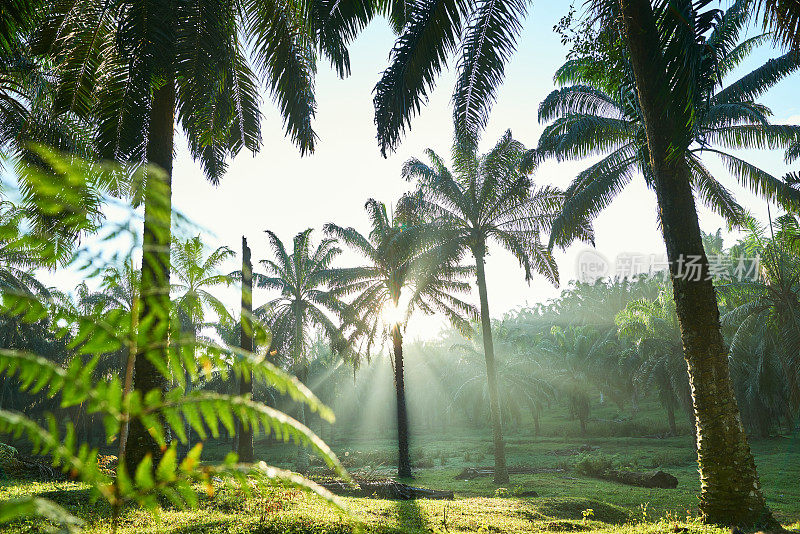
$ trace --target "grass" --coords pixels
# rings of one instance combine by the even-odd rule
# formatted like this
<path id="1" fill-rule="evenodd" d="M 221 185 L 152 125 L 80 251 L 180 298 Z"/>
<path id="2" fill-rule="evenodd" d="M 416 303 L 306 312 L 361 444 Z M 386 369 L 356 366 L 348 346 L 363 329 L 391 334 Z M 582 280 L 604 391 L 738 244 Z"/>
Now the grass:
<path id="1" fill-rule="evenodd" d="M 362 531 L 379 534 L 398 533 L 456 533 L 599 532 L 632 533 L 671 532 L 676 525 L 688 528 L 687 532 L 715 534 L 729 531 L 701 525 L 695 517 L 699 484 L 694 454 L 689 436 L 660 439 L 641 437 L 612 437 L 606 432 L 582 439 L 558 431 L 558 426 L 574 424 L 557 415 L 543 422 L 544 438 L 521 432 L 507 433 L 508 464 L 564 470 L 539 474 L 512 475 L 510 484 L 500 489 L 487 477 L 463 482 L 454 478 L 465 467 L 493 465 L 491 434 L 460 429 L 447 432 L 418 432 L 413 439 L 412 458 L 417 465 L 413 485 L 455 492 L 455 501 L 416 500 L 407 502 L 360 498 L 345 498 L 350 515 L 329 507 L 315 497 L 294 491 L 269 490 L 249 499 L 233 488 L 220 488 L 213 499 L 203 498 L 199 510 L 181 511 L 162 508 L 157 519 L 143 510 L 129 509 L 122 515 L 119 533 L 263 533 L 330 534 Z M 751 442 L 769 507 L 784 525 L 798 530 L 800 522 L 800 436 Z M 3 481 L 0 485 L 0 500 L 20 495 L 40 494 L 51 498 L 87 521 L 87 533 L 111 533 L 109 508 L 89 501 L 87 489 L 76 483 L 43 483 Z M 372 437 L 368 439 L 334 439 L 329 442 L 351 471 L 392 475 L 396 444 L 390 438 Z M 678 477 L 678 489 L 651 489 L 632 487 L 580 475 L 575 467 L 579 462 L 642 470 L 662 469 Z M 257 443 L 257 455 L 275 464 L 291 467 L 296 448 L 264 441 Z M 0 530 L 11 533 L 41 532 L 42 521 L 30 520 Z M 230 450 L 230 442 L 208 442 L 203 457 L 220 458 Z M 597 448 L 590 452 L 567 455 L 567 451 L 587 444 Z M 537 497 L 520 497 L 533 490 Z"/>

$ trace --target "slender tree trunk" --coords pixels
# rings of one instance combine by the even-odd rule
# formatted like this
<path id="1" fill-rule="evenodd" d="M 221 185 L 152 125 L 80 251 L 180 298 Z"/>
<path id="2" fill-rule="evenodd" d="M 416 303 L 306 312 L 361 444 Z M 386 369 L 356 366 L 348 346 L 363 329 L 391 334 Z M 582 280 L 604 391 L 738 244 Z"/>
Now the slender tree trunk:
<path id="1" fill-rule="evenodd" d="M 303 319 L 300 307 L 296 305 L 295 310 L 295 326 L 296 330 L 295 334 L 296 338 L 295 343 L 295 360 L 297 367 L 297 375 L 301 382 L 307 385 L 308 367 L 305 354 L 303 354 L 304 344 L 304 340 Z M 296 471 L 304 474 L 308 472 L 310 465 L 310 461 L 308 452 L 305 447 L 300 446 L 296 457 L 295 466 Z M 301 424 L 306 425 L 306 417 L 305 404 L 300 402 L 298 418 Z"/>
<path id="2" fill-rule="evenodd" d="M 250 319 L 252 312 L 252 272 L 251 253 L 244 235 L 242 241 L 242 252 L 243 256 L 242 267 L 241 319 L 240 324 L 240 348 L 246 351 L 253 352 L 253 329 Z M 239 421 L 237 432 L 239 436 L 237 450 L 239 461 L 249 463 L 254 462 L 253 432 L 251 427 L 245 430 Z M 252 376 L 241 378 L 239 385 L 239 394 L 248 396 L 248 398 L 252 396 Z"/>
<path id="3" fill-rule="evenodd" d="M 412 477 L 409 447 L 409 427 L 405 392 L 404 375 L 404 362 L 402 342 L 402 336 L 399 325 L 395 324 L 392 329 L 392 334 L 394 358 L 394 378 L 396 394 L 397 425 L 398 447 L 398 477 L 403 478 L 408 478 Z"/>
<path id="4" fill-rule="evenodd" d="M 189 333 L 189 346 L 192 353 L 192 358 L 196 360 L 197 334 L 197 327 L 193 324 L 191 324 Z M 184 425 L 186 436 L 186 443 L 183 448 L 186 454 L 191 449 L 193 437 L 193 429 L 188 420 L 184 420 Z M 190 373 L 188 369 L 184 369 L 184 377 L 186 385 L 185 390 L 187 394 L 193 390 Z M 175 346 L 173 350 L 178 351 L 186 350 L 187 349 L 180 344 L 175 344 L 173 339 L 171 341 Z M 181 446 L 179 444 L 179 451 L 181 450 Z"/>
<path id="5" fill-rule="evenodd" d="M 310 468 L 310 457 L 306 447 L 300 446 L 298 450 L 295 462 L 295 471 L 303 474 L 307 474 Z M 299 422 L 308 427 L 305 404 L 301 402 L 299 406 L 298 417 Z M 308 368 L 304 363 L 297 373 L 298 377 L 302 383 L 306 384 L 308 377 Z"/>
<path id="6" fill-rule="evenodd" d="M 620 0 L 623 22 L 645 126 L 663 234 L 667 250 L 685 357 L 688 366 L 697 428 L 698 460 L 701 478 L 700 512 L 708 523 L 750 526 L 756 524 L 773 527 L 777 525 L 763 498 L 754 462 L 741 422 L 731 383 L 726 350 L 721 334 L 715 289 L 708 275 L 708 262 L 705 254 L 687 165 L 682 154 L 675 152 L 672 143 L 679 126 L 664 101 L 670 97 L 665 64 L 661 51 L 653 10 L 649 0 Z M 701 266 L 698 275 L 685 276 L 686 261 L 694 261 Z"/>
<path id="7" fill-rule="evenodd" d="M 166 361 L 168 348 L 170 317 L 169 283 L 170 276 L 169 253 L 171 229 L 171 183 L 174 133 L 175 83 L 173 76 L 168 76 L 163 86 L 154 92 L 148 135 L 147 160 L 151 164 L 159 167 L 164 172 L 149 172 L 146 180 L 143 243 L 143 257 L 141 275 L 141 310 L 138 347 L 133 370 L 133 387 L 144 395 L 151 390 L 166 391 L 167 381 L 152 360 Z M 134 473 L 137 466 L 146 455 L 152 455 L 155 466 L 162 455 L 161 448 L 139 419 L 134 419 L 129 423 L 128 440 L 125 450 L 125 462 L 129 473 Z"/>
<path id="8" fill-rule="evenodd" d="M 534 413 L 534 434 L 537 438 L 540 434 L 540 416 L 538 412 L 538 411 Z"/>
<path id="9" fill-rule="evenodd" d="M 490 410 L 493 434 L 495 467 L 494 474 L 494 483 L 499 484 L 507 483 L 509 479 L 505 456 L 502 423 L 502 416 L 500 407 L 496 373 L 495 356 L 494 352 L 485 275 L 484 256 L 484 250 L 474 250 L 477 269 L 477 280 L 480 301 L 482 334 L 484 345 L 490 403 Z"/>
<path id="10" fill-rule="evenodd" d="M 668 417 L 668 422 L 671 436 L 677 436 L 677 429 L 676 425 L 674 409 L 674 405 L 672 401 L 668 401 L 666 404 L 666 408 Z"/>

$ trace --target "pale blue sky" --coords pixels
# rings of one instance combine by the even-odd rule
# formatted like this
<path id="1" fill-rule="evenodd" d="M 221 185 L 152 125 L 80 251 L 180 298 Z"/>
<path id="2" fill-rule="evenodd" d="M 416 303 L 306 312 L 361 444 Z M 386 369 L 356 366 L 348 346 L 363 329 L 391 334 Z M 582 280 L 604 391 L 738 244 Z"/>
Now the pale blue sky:
<path id="1" fill-rule="evenodd" d="M 315 238 L 321 237 L 320 227 L 327 222 L 369 230 L 363 206 L 369 196 L 391 204 L 410 186 L 399 178 L 402 163 L 411 156 L 422 157 L 427 146 L 448 157 L 451 138 L 451 111 L 448 104 L 454 81 L 452 73 L 442 75 L 430 100 L 395 154 L 383 160 L 378 150 L 373 121 L 372 90 L 385 66 L 394 38 L 385 23 L 376 20 L 351 47 L 352 76 L 340 81 L 325 64 L 321 64 L 316 86 L 318 109 L 315 128 L 321 140 L 314 155 L 302 157 L 283 133 L 282 123 L 270 99 L 264 98 L 263 148 L 256 157 L 244 152 L 238 156 L 219 187 L 207 184 L 198 165 L 188 156 L 184 139 L 179 139 L 174 172 L 174 206 L 214 234 L 205 236 L 210 245 L 226 244 L 238 250 L 242 233 L 248 237 L 256 261 L 268 255 L 263 229 L 272 229 L 286 242 L 304 228 L 316 228 Z M 535 2 L 526 22 L 517 52 L 507 69 L 507 76 L 483 139 L 488 149 L 507 128 L 525 145 L 534 147 L 543 128 L 537 121 L 537 106 L 554 87 L 551 76 L 563 62 L 566 51 L 551 28 L 568 11 L 568 2 Z M 664 247 L 656 224 L 654 195 L 638 179 L 596 220 L 597 250 L 611 258 L 622 252 L 663 253 Z M 541 277 L 526 285 L 516 262 L 508 254 L 493 247 L 487 265 L 490 305 L 494 317 L 513 308 L 555 296 L 559 292 Z M 800 103 L 797 98 L 798 76 L 794 75 L 768 93 L 761 101 L 773 108 L 775 122 L 800 122 Z M 536 182 L 564 187 L 589 161 L 544 164 L 534 176 Z M 742 191 L 710 157 L 707 163 L 755 214 L 765 216 L 765 204 Z M 781 175 L 787 170 L 780 153 L 743 154 L 772 173 Z M 584 245 L 577 245 L 557 256 L 563 282 L 575 277 L 575 256 Z M 703 208 L 700 221 L 704 231 L 713 231 L 723 224 Z M 756 53 L 743 69 L 751 68 L 778 53 L 767 48 Z M 423 336 L 435 332 L 435 321 L 417 322 L 416 332 Z M 225 300 L 235 306 L 236 294 L 225 290 Z M 341 264 L 359 261 L 355 256 L 344 255 Z M 255 296 L 256 304 L 268 296 Z"/>

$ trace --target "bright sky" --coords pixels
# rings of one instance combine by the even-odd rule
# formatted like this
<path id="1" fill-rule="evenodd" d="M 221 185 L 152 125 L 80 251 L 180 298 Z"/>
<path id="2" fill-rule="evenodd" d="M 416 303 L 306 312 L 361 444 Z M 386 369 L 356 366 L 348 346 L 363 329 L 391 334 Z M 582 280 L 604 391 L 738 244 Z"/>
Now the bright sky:
<path id="1" fill-rule="evenodd" d="M 449 99 L 455 81 L 451 72 L 442 76 L 428 104 L 414 121 L 397 152 L 385 160 L 379 154 L 373 121 L 372 90 L 385 66 L 394 38 L 385 23 L 376 20 L 351 47 L 352 76 L 342 81 L 323 63 L 316 84 L 318 111 L 314 126 L 321 140 L 315 154 L 301 158 L 297 149 L 284 136 L 282 123 L 267 95 L 264 99 L 263 149 L 254 157 L 248 153 L 239 154 L 219 187 L 206 183 L 199 165 L 190 160 L 184 139 L 179 140 L 174 172 L 174 206 L 210 232 L 204 238 L 210 246 L 227 245 L 238 251 L 243 233 L 247 236 L 256 261 L 269 255 L 263 229 L 273 229 L 288 245 L 295 233 L 311 227 L 319 240 L 323 223 L 334 222 L 366 232 L 369 228 L 363 205 L 370 197 L 392 204 L 411 186 L 400 179 L 401 164 L 411 156 L 421 157 L 428 146 L 449 159 L 452 127 Z M 507 128 L 527 146 L 534 147 L 543 128 L 537 121 L 537 106 L 553 88 L 552 75 L 563 62 L 566 51 L 551 28 L 568 11 L 568 3 L 535 1 L 490 121 L 483 140 L 488 149 Z M 637 178 L 596 221 L 597 250 L 609 259 L 620 253 L 664 254 L 664 245 L 656 224 L 654 195 Z M 499 317 L 508 310 L 555 296 L 559 291 L 541 277 L 527 285 L 515 260 L 506 252 L 492 246 L 487 266 L 490 306 L 493 317 Z M 800 122 L 800 103 L 797 98 L 798 76 L 794 74 L 760 100 L 772 108 L 775 122 Z M 536 182 L 564 187 L 589 161 L 544 165 L 534 176 Z M 766 219 L 766 205 L 741 189 L 710 156 L 707 163 L 757 216 Z M 785 174 L 782 153 L 742 153 L 744 157 L 775 175 Z M 566 253 L 557 254 L 563 284 L 576 276 L 576 256 L 585 245 L 575 245 Z M 415 321 L 410 326 L 411 335 L 425 337 L 437 333 L 440 321 Z M 741 71 L 748 71 L 779 53 L 767 48 L 756 53 Z M 700 224 L 705 232 L 715 231 L 723 223 L 703 208 Z M 361 261 L 353 255 L 342 255 L 341 266 Z M 238 300 L 235 292 L 223 292 L 232 309 Z M 255 294 L 256 305 L 269 297 Z"/>

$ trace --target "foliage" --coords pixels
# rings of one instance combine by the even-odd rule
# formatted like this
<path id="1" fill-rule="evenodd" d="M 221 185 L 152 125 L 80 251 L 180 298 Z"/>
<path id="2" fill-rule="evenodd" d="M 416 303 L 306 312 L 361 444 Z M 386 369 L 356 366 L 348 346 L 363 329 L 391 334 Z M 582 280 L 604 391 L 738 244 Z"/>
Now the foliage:
<path id="1" fill-rule="evenodd" d="M 234 481 L 245 491 L 250 491 L 249 479 L 265 484 L 275 481 L 316 492 L 330 501 L 335 500 L 326 490 L 293 473 L 264 464 L 240 465 L 232 454 L 219 466 L 200 464 L 201 443 L 194 446 L 184 458 L 177 457 L 177 441 L 187 443 L 184 421 L 203 439 L 219 436 L 220 426 L 233 433 L 236 419 L 256 433 L 265 432 L 310 448 L 341 476 L 347 476 L 332 451 L 309 429 L 278 410 L 239 396 L 186 389 L 189 383 L 216 370 L 229 377 L 246 375 L 267 383 L 332 422 L 333 414 L 299 381 L 258 355 L 201 341 L 188 346 L 171 345 L 164 351 L 147 351 L 147 356 L 165 378 L 178 385 L 168 392 L 131 390 L 130 372 L 133 348 L 142 338 L 140 331 L 149 327 L 150 315 L 137 324 L 136 315 L 123 308 L 96 306 L 62 306 L 55 301 L 25 292 L 3 291 L 2 316 L 19 324 L 50 324 L 57 337 L 67 341 L 64 362 L 48 359 L 52 352 L 38 353 L 11 347 L 0 349 L 0 369 L 5 381 L 15 378 L 21 391 L 56 399 L 61 409 L 80 406 L 103 421 L 106 444 L 119 443 L 119 457 L 125 457 L 124 429 L 132 420 L 139 420 L 163 449 L 163 455 L 156 465 L 148 454 L 132 473 L 127 471 L 121 460 L 112 478 L 97 466 L 98 448 L 81 439 L 73 421 L 60 421 L 50 413 L 37 420 L 23 413 L 0 409 L 0 432 L 29 440 L 35 453 L 51 455 L 54 465 L 91 487 L 93 493 L 113 506 L 115 520 L 125 502 L 134 502 L 154 511 L 162 498 L 178 507 L 197 506 L 199 500 L 193 484 L 202 483 L 210 490 L 212 476 Z M 61 219 L 65 223 L 85 224 L 86 211 L 74 211 L 86 186 L 85 177 L 74 170 L 81 166 L 62 163 L 69 180 L 61 184 L 58 198 L 35 194 L 55 213 L 79 213 L 84 217 Z M 32 513 L 51 513 L 54 508 L 40 499 L 2 503 L 2 516 L 8 519 Z M 108 375 L 95 372 L 104 357 L 127 348 L 128 372 Z M 114 272 L 97 267 L 97 256 L 78 254 L 75 267 L 90 281 L 94 274 Z M 105 242 L 120 235 L 119 229 L 110 227 L 102 237 Z M 35 238 L 21 232 L 17 239 L 36 243 Z M 69 514 L 64 514 L 66 526 L 75 523 Z M 124 265 L 131 262 L 132 251 L 124 255 Z M 170 432 L 178 438 L 170 443 Z"/>
<path id="2" fill-rule="evenodd" d="M 746 0 L 733 4 L 710 28 L 710 33 L 703 44 L 685 44 L 687 59 L 684 65 L 677 55 L 670 68 L 688 70 L 680 74 L 693 84 L 692 94 L 678 114 L 692 113 L 686 138 L 678 142 L 691 174 L 692 186 L 697 197 L 732 226 L 743 226 L 747 216 L 729 189 L 713 176 L 701 159 L 707 154 L 715 155 L 740 185 L 769 200 L 788 207 L 796 206 L 800 197 L 786 182 L 734 155 L 730 150 L 753 149 L 787 149 L 800 140 L 800 127 L 770 124 L 771 110 L 756 101 L 764 92 L 800 67 L 797 56 L 790 53 L 768 62 L 735 81 L 727 82 L 725 78 L 745 60 L 768 37 L 760 36 L 745 39 L 741 34 L 750 17 Z M 601 155 L 602 159 L 578 174 L 566 192 L 564 210 L 554 224 L 551 243 L 587 218 L 591 219 L 608 206 L 636 174 L 641 174 L 649 188 L 654 186 L 642 113 L 638 104 L 632 72 L 627 59 L 607 47 L 601 52 L 612 68 L 598 69 L 596 55 L 579 47 L 580 55 L 569 60 L 557 72 L 554 80 L 563 87 L 554 91 L 539 105 L 539 120 L 549 122 L 531 159 L 553 158 L 562 161 Z M 590 41 L 610 30 L 608 26 L 582 28 Z M 665 14 L 662 31 L 668 32 L 671 18 Z"/>
<path id="3" fill-rule="evenodd" d="M 352 328 L 348 336 L 355 349 L 355 357 L 362 355 L 369 359 L 377 342 L 380 349 L 397 325 L 405 326 L 413 313 L 419 311 L 428 314 L 440 313 L 446 317 L 456 329 L 466 334 L 472 333 L 471 321 L 477 318 L 476 308 L 454 295 L 470 291 L 470 287 L 464 277 L 474 272 L 472 268 L 460 266 L 447 247 L 436 242 L 438 228 L 423 224 L 409 225 L 389 217 L 385 205 L 370 198 L 365 205 L 373 228 L 366 237 L 353 228 L 344 228 L 332 223 L 325 225 L 325 232 L 339 239 L 364 256 L 368 264 L 358 267 L 336 269 L 332 284 L 336 295 L 350 298 L 349 306 L 354 316 L 348 321 Z M 389 310 L 396 316 L 386 319 Z"/>

